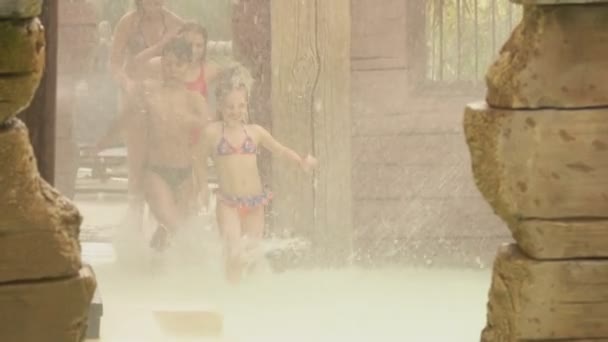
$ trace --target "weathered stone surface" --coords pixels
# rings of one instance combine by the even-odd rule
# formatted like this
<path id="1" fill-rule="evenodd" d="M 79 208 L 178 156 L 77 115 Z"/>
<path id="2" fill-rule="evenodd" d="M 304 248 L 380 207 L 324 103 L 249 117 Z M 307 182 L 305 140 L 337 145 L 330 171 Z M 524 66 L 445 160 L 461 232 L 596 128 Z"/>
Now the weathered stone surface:
<path id="1" fill-rule="evenodd" d="M 80 249 L 78 238 L 81 217 L 76 207 L 40 178 L 38 174 L 32 149 L 29 143 L 27 130 L 24 124 L 17 119 L 11 119 L 11 126 L 0 130 L 0 196 L 0 253 L 0 283 L 11 281 L 70 276 L 77 274 L 81 266 Z"/>
<path id="2" fill-rule="evenodd" d="M 7 73 L 12 74 L 19 73 L 42 72 L 44 65 L 45 45 L 44 30 L 38 18 L 28 20 L 12 21 L 0 21 L 0 45 L 3 49 L 3 54 L 0 60 L 0 74 Z"/>
<path id="3" fill-rule="evenodd" d="M 32 73 L 30 74 L 16 75 L 11 78 L 4 76 L 0 74 L 0 124 L 19 113 L 22 110 L 27 107 L 36 91 L 41 75 Z"/>
<path id="4" fill-rule="evenodd" d="M 467 106 L 464 119 L 465 133 L 471 154 L 473 172 L 477 186 L 498 215 L 507 223 L 514 237 L 528 255 L 538 258 L 571 258 L 608 256 L 608 164 L 605 160 L 608 152 L 608 109 L 519 111 L 488 108 L 484 102 Z"/>
<path id="5" fill-rule="evenodd" d="M 526 251 L 529 255 L 538 259 L 557 259 L 566 256 L 573 258 L 579 258 L 584 257 L 588 258 L 605 257 L 608 255 L 607 247 L 608 243 L 608 220 L 600 218 L 596 219 L 582 219 L 578 220 L 574 219 L 569 220 L 557 221 L 534 219 L 526 220 L 519 223 L 517 230 L 517 238 L 522 249 Z"/>
<path id="6" fill-rule="evenodd" d="M 92 273 L 88 268 L 84 268 L 74 276 L 52 280 L 45 280 L 30 282 L 19 282 L 0 285 L 0 341 L 43 342 L 41 341 L 74 342 L 82 341 L 86 330 L 88 310 L 96 287 L 96 282 Z"/>
<path id="7" fill-rule="evenodd" d="M 608 20 L 608 2 L 607 4 L 556 6 L 525 6 L 523 18 L 503 47 L 495 63 L 489 68 L 486 79 L 487 83 L 487 102 L 492 106 L 506 108 L 540 108 L 544 107 L 563 108 L 576 108 L 608 105 L 608 32 L 605 28 L 605 24 Z"/>
<path id="8" fill-rule="evenodd" d="M 44 69 L 44 36 L 42 27 L 38 19 L 20 21 L 0 21 L 0 46 L 2 50 L 2 58 L 0 58 L 0 123 L 13 116 L 29 104 L 37 88 Z"/>
<path id="9" fill-rule="evenodd" d="M 26 229 L 9 232 L 0 239 L 0 281 L 10 281 L 28 279 L 36 279 L 40 277 L 55 276 L 64 276 L 71 273 L 81 265 L 78 241 L 70 236 L 59 227 L 52 229 Z"/>
<path id="10" fill-rule="evenodd" d="M 555 341 L 608 338 L 608 288 L 605 283 L 608 278 L 608 260 L 587 260 L 539 261 L 526 257 L 515 244 L 501 246 L 495 261 L 488 307 L 487 324 L 482 334 L 482 342 L 511 341 Z"/>
<path id="11" fill-rule="evenodd" d="M 13 19 L 18 18 L 30 18 L 38 16 L 41 14 L 43 0 L 2 0 L 0 3 L 0 18 L 9 18 Z"/>

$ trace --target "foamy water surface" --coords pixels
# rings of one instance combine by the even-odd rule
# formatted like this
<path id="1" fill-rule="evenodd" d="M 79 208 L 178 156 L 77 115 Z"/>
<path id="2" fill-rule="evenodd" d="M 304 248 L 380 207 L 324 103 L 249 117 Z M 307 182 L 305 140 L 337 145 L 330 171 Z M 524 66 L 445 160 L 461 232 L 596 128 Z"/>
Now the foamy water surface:
<path id="1" fill-rule="evenodd" d="M 490 270 L 390 267 L 378 269 L 366 269 L 354 267 L 338 270 L 292 270 L 282 273 L 273 273 L 265 265 L 238 285 L 227 284 L 222 277 L 221 250 L 216 236 L 185 233 L 168 254 L 161 257 L 150 252 L 139 233 L 119 234 L 114 243 L 83 243 L 83 257 L 94 266 L 104 306 L 102 321 L 101 342 L 196 341 L 271 342 L 304 341 L 331 342 L 339 341 L 364 342 L 377 341 L 468 342 L 478 340 L 485 321 L 486 304 L 490 278 Z M 206 337 L 192 335 L 190 331 L 167 331 L 162 329 L 153 313 L 161 311 L 211 311 L 221 313 L 225 322 L 222 336 Z"/>

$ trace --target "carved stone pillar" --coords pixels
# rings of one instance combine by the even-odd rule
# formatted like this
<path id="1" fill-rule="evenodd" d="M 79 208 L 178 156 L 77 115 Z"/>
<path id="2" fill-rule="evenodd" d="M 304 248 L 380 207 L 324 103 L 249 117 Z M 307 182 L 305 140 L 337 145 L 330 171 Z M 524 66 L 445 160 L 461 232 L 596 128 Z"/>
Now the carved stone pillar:
<path id="1" fill-rule="evenodd" d="M 40 15 L 42 0 L 2 0 L 0 4 L 0 128 L 0 322 L 0 341 L 82 341 L 86 330 L 88 310 L 96 285 L 91 269 L 82 266 L 78 238 L 81 218 L 75 206 L 40 177 L 26 127 L 15 115 L 29 104 L 38 85 L 44 68 L 45 45 L 43 28 L 36 16 Z"/>
<path id="2" fill-rule="evenodd" d="M 608 1 L 562 0 L 518 0 L 524 7 L 523 18 L 503 47 L 498 58 L 487 73 L 487 102 L 467 105 L 464 119 L 465 133 L 471 154 L 473 173 L 479 190 L 512 232 L 516 244 L 501 246 L 495 261 L 489 298 L 487 324 L 482 333 L 481 341 L 545 341 L 608 340 L 608 194 Z"/>

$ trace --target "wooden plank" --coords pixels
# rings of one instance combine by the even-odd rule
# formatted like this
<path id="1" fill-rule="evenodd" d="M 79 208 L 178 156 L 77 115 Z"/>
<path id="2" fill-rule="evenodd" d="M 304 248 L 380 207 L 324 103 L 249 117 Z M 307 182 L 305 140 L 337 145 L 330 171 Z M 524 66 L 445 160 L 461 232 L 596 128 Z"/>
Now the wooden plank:
<path id="1" fill-rule="evenodd" d="M 323 241 L 325 259 L 332 257 L 345 261 L 349 257 L 352 250 L 352 195 L 351 124 L 350 98 L 351 70 L 349 59 L 351 48 L 351 20 L 349 0 L 317 1 L 317 36 L 320 67 L 319 81 L 315 89 L 313 106 L 314 142 L 314 151 L 322 165 L 315 180 L 315 209 L 314 216 L 317 241 Z"/>
<path id="2" fill-rule="evenodd" d="M 353 169 L 353 191 L 355 199 L 394 198 L 455 198 L 464 200 L 475 199 L 482 196 L 476 186 L 469 166 L 464 163 L 437 167 L 432 165 L 407 165 L 391 164 L 383 165 L 364 163 L 360 163 Z"/>
<path id="3" fill-rule="evenodd" d="M 352 16 L 352 45 L 351 54 L 353 59 L 358 61 L 352 65 L 356 67 L 361 60 L 366 60 L 367 67 L 373 66 L 375 61 L 385 61 L 380 65 L 376 67 L 388 67 L 405 66 L 407 49 L 404 37 L 406 30 L 405 2 L 401 0 L 390 0 L 384 1 L 381 6 L 374 2 L 363 0 L 351 0 Z M 392 61 L 393 65 L 387 65 L 386 60 Z"/>
<path id="4" fill-rule="evenodd" d="M 395 70 L 404 69 L 407 67 L 405 59 L 400 57 L 390 57 L 376 56 L 367 58 L 363 57 L 359 58 L 353 57 L 351 60 L 351 67 L 353 71 L 366 71 L 389 70 Z"/>
<path id="5" fill-rule="evenodd" d="M 400 237 L 385 239 L 375 233 L 364 236 L 358 236 L 355 246 L 358 262 L 363 263 L 369 263 L 374 266 L 385 264 L 393 265 L 398 264 L 408 267 L 423 266 L 469 268 L 491 268 L 498 246 L 513 241 L 508 234 L 504 236 L 478 237 L 424 237 L 420 238 Z"/>
<path id="6" fill-rule="evenodd" d="M 298 231 L 311 235 L 323 258 L 328 261 L 344 261 L 351 251 L 352 209 L 351 181 L 350 92 L 350 0 L 341 0 L 312 2 L 272 0 L 272 50 L 273 72 L 272 84 L 273 130 L 276 137 L 302 154 L 313 152 L 319 159 L 321 167 L 315 174 L 314 184 L 309 175 L 291 172 L 273 166 L 273 183 L 277 195 L 274 207 L 277 211 L 276 224 L 280 227 L 293 227 Z"/>
<path id="7" fill-rule="evenodd" d="M 453 198 L 419 199 L 409 199 L 395 200 L 358 200 L 354 202 L 354 219 L 357 235 L 368 231 L 368 235 L 377 235 L 380 239 L 402 238 L 407 237 L 411 239 L 434 238 L 485 238 L 495 236 L 509 236 L 510 234 L 504 223 L 494 214 L 489 206 L 480 198 L 472 198 L 465 201 Z"/>
<path id="8" fill-rule="evenodd" d="M 412 135 L 374 136 L 357 136 L 352 139 L 353 162 L 357 164 L 361 163 L 384 164 L 417 165 L 451 166 L 458 164 L 468 163 L 467 148 L 462 134 L 410 134 Z"/>
<path id="9" fill-rule="evenodd" d="M 408 99 L 407 95 L 410 89 L 407 82 L 408 72 L 403 68 L 398 70 L 357 71 L 352 72 L 352 108 L 353 116 L 364 115 L 381 115 L 399 113 L 403 112 L 408 106 Z"/>
<path id="10" fill-rule="evenodd" d="M 462 125 L 462 114 L 455 111 L 449 111 L 437 112 L 429 109 L 428 112 L 423 112 L 403 113 L 402 115 L 380 116 L 360 116 L 353 118 L 353 136 L 374 136 L 404 134 L 438 133 L 453 134 L 463 132 Z"/>

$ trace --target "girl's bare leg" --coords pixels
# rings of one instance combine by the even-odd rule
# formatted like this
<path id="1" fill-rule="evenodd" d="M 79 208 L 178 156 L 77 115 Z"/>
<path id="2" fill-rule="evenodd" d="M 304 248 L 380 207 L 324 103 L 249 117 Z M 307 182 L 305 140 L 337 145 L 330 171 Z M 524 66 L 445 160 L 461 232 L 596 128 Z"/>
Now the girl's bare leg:
<path id="1" fill-rule="evenodd" d="M 263 238 L 265 219 L 265 215 L 264 206 L 259 206 L 255 208 L 253 208 L 242 218 L 242 226 L 243 232 L 247 237 L 247 245 L 245 247 L 247 253 L 253 256 L 254 260 L 248 260 L 250 266 L 254 267 L 256 259 L 259 255 L 259 250 L 261 242 Z"/>
<path id="2" fill-rule="evenodd" d="M 241 222 L 237 210 L 226 205 L 218 201 L 216 209 L 217 218 L 220 231 L 224 240 L 224 247 L 226 274 L 227 280 L 233 283 L 237 283 L 240 281 L 242 274 L 242 248 L 241 243 L 242 239 L 241 234 Z"/>
<path id="3" fill-rule="evenodd" d="M 165 248 L 167 244 L 168 234 L 175 232 L 183 221 L 183 217 L 180 214 L 180 210 L 178 206 L 172 190 L 166 182 L 157 174 L 151 171 L 145 171 L 144 176 L 144 183 L 146 191 L 145 196 L 148 204 L 152 213 L 158 222 L 166 228 L 166 230 L 161 227 L 157 229 L 151 242 L 152 247 L 161 250 Z"/>

